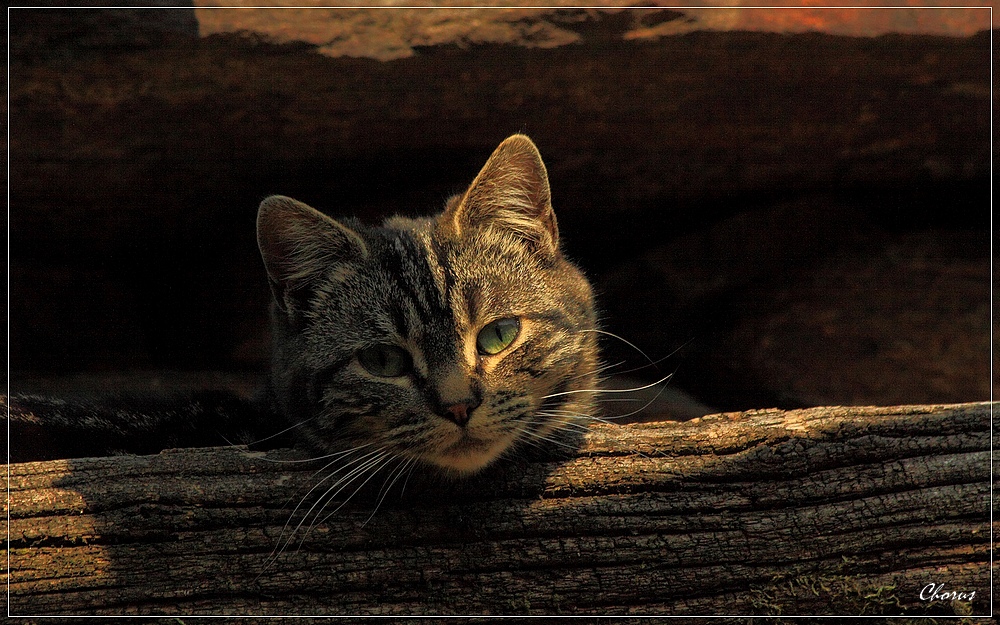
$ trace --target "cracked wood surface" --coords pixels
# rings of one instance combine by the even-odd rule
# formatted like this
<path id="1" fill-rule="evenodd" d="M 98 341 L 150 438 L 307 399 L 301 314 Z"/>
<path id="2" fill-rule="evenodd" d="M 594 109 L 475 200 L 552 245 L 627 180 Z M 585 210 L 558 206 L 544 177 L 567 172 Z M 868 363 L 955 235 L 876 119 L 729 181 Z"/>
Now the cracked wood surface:
<path id="1" fill-rule="evenodd" d="M 318 518 L 293 508 L 323 476 L 322 463 L 282 462 L 303 457 L 295 451 L 249 452 L 240 447 L 173 450 L 156 455 L 75 459 L 10 465 L 10 607 L 12 615 L 383 614 L 983 614 L 990 610 L 990 403 L 879 408 L 844 407 L 729 413 L 690 421 L 591 426 L 579 450 L 563 460 L 521 460 L 463 482 L 413 475 L 401 494 L 399 480 L 379 506 L 385 476 L 379 475 L 346 506 L 330 505 Z M 942 593 L 975 593 L 971 600 L 920 599 L 927 584 L 943 584 Z M 289 548 L 271 560 L 276 545 L 305 517 Z"/>

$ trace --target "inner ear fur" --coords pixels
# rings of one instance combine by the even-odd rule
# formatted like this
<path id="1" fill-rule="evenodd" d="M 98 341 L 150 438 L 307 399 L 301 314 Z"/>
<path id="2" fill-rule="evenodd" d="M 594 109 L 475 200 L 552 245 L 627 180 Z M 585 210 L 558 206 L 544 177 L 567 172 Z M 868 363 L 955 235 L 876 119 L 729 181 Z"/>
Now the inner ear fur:
<path id="1" fill-rule="evenodd" d="M 523 240 L 533 249 L 548 256 L 554 256 L 558 249 L 558 226 L 552 206 L 547 171 L 537 148 L 530 138 L 520 133 L 507 138 L 498 146 L 464 194 L 456 201 L 450 202 L 439 222 L 439 228 L 445 236 L 462 237 L 469 231 L 481 228 L 497 228 L 508 232 Z"/>
<path id="2" fill-rule="evenodd" d="M 319 278 L 336 264 L 366 257 L 368 252 L 365 243 L 356 232 L 302 202 L 276 194 L 262 201 L 257 213 L 257 240 L 275 300 L 281 309 L 287 311 L 296 304 L 314 283 Z"/>

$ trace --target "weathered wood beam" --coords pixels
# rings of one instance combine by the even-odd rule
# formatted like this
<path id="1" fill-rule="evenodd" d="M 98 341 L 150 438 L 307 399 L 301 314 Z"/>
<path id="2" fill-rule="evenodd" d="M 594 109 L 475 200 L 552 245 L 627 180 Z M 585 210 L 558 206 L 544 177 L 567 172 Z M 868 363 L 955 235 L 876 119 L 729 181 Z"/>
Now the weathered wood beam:
<path id="1" fill-rule="evenodd" d="M 297 523 L 304 515 L 291 510 L 321 478 L 320 463 L 284 462 L 301 456 L 287 449 L 258 454 L 241 448 L 184 449 L 152 455 L 76 459 L 9 465 L 10 607 L 12 615 L 533 614 L 987 614 L 990 608 L 991 403 L 881 408 L 842 407 L 718 414 L 693 421 L 591 426 L 579 450 L 563 461 L 524 459 L 463 482 L 413 476 L 401 497 L 398 484 L 375 511 L 384 476 L 371 480 L 375 487 L 340 509 L 331 504 L 308 534 L 298 531 L 289 549 L 272 558 L 286 522 Z M 965 593 L 965 600 L 949 601 L 952 592 Z"/>

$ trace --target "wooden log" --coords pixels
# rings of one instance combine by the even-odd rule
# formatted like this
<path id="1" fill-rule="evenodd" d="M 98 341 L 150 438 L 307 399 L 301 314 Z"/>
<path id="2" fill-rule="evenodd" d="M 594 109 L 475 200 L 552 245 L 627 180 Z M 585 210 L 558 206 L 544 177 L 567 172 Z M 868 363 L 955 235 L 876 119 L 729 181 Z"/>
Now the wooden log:
<path id="1" fill-rule="evenodd" d="M 342 507 L 331 505 L 319 516 L 292 510 L 324 473 L 317 462 L 285 462 L 303 457 L 290 449 L 255 453 L 239 447 L 172 450 L 155 455 L 75 459 L 9 465 L 9 582 L 11 615 L 176 615 L 659 614 L 676 615 L 827 614 L 989 615 L 990 605 L 991 403 L 881 408 L 829 407 L 785 412 L 770 410 L 714 415 L 693 421 L 591 426 L 579 449 L 563 460 L 521 459 L 464 482 L 414 475 L 400 495 L 398 483 L 378 506 L 386 477 L 371 479 L 372 488 Z M 306 519 L 284 552 L 273 551 L 289 536 L 289 526 Z"/>

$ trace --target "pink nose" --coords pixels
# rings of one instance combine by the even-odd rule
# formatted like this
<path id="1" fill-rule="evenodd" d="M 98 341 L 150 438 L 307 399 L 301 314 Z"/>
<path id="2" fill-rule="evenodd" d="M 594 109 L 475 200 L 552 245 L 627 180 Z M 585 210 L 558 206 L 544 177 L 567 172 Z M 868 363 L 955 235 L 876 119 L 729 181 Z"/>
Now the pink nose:
<path id="1" fill-rule="evenodd" d="M 465 426 L 469 420 L 469 413 L 471 410 L 467 403 L 458 403 L 446 406 L 445 407 L 446 417 L 455 423 L 460 426 Z"/>

